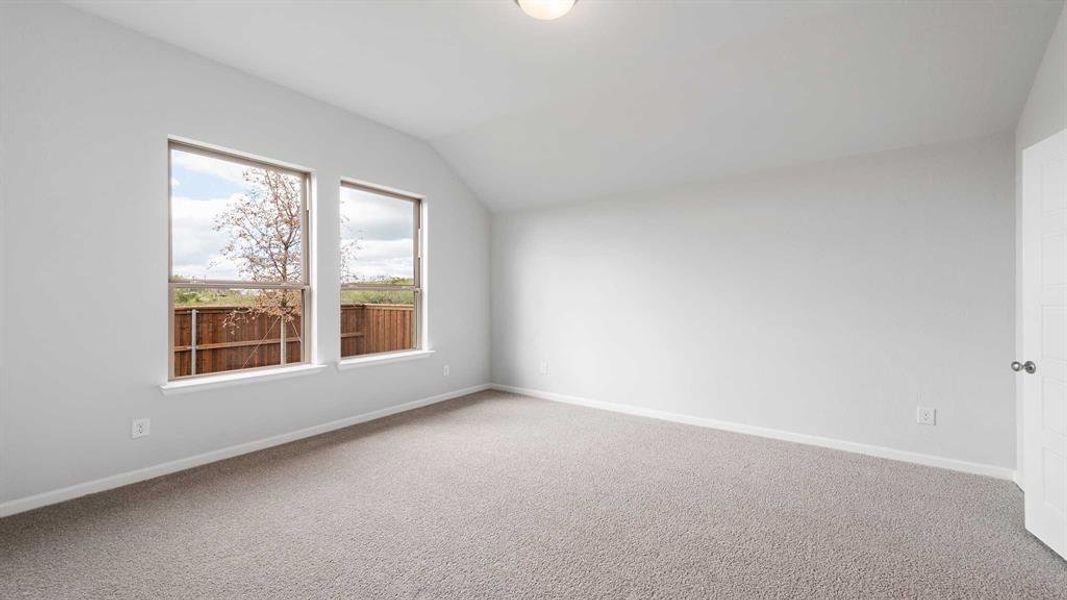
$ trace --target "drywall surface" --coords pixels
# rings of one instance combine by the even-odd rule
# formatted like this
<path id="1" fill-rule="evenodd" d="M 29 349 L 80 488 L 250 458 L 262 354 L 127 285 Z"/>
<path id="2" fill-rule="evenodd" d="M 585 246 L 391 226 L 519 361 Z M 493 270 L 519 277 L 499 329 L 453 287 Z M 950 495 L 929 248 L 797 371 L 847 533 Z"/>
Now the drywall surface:
<path id="1" fill-rule="evenodd" d="M 488 262 L 489 214 L 425 143 L 380 125 L 61 5 L 0 5 L 0 123 L 3 131 L 0 194 L 4 202 L 2 239 L 3 329 L 0 381 L 0 502 L 11 500 L 313 426 L 488 382 L 489 372 Z M 428 359 L 343 371 L 331 367 L 313 375 L 164 397 L 158 387 L 167 379 L 168 136 L 180 136 L 305 167 L 313 171 L 312 299 L 316 336 L 313 343 L 314 361 L 330 365 L 338 359 L 338 181 L 348 177 L 426 194 L 428 333 L 435 354 Z M 152 418 L 151 436 L 130 440 L 130 420 L 136 417 Z M 451 377 L 441 376 L 444 363 L 451 365 Z"/>
<path id="2" fill-rule="evenodd" d="M 1016 128 L 1016 141 L 1019 148 L 1026 148 L 1062 130 L 1067 127 L 1067 10 L 1063 10 L 1059 16 L 1058 23 L 1051 37 Z"/>
<path id="3" fill-rule="evenodd" d="M 493 215 L 493 364 L 494 382 L 602 401 L 862 443 L 1000 467 L 1015 466 L 1015 411 L 1012 374 L 1007 368 L 1013 348 L 1013 145 L 1010 133 L 989 138 L 889 152 L 795 168 L 723 183 L 604 199 L 571 206 Z M 916 424 L 917 406 L 937 408 L 936 426 Z"/>

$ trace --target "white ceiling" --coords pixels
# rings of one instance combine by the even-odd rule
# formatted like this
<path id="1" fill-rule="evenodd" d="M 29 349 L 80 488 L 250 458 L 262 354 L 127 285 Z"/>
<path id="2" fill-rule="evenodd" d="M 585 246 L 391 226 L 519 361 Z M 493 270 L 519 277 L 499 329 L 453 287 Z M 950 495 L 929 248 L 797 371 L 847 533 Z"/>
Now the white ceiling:
<path id="1" fill-rule="evenodd" d="M 1014 127 L 1062 3 L 1039 0 L 912 2 L 885 1 L 821 2 L 619 2 L 580 0 L 571 14 L 557 21 L 539 22 L 525 16 L 510 0 L 315 2 L 116 2 L 74 1 L 79 8 L 429 140 L 490 208 L 507 209 L 630 192 L 804 162 L 1006 131 Z"/>

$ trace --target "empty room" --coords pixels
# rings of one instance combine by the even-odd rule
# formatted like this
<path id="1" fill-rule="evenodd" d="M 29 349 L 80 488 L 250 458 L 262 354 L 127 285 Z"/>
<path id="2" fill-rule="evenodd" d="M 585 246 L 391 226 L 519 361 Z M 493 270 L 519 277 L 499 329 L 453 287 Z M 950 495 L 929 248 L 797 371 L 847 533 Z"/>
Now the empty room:
<path id="1" fill-rule="evenodd" d="M 0 0 L 0 599 L 1067 599 L 1067 15 L 1063 0 Z"/>

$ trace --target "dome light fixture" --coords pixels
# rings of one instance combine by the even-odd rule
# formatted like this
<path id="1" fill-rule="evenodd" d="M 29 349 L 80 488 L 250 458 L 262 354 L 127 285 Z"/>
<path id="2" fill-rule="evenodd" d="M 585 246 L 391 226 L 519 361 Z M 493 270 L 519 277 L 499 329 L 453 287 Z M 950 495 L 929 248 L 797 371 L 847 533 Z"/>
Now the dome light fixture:
<path id="1" fill-rule="evenodd" d="M 514 0 L 517 5 L 529 16 L 539 20 L 553 20 L 561 17 L 567 14 L 578 0 Z"/>

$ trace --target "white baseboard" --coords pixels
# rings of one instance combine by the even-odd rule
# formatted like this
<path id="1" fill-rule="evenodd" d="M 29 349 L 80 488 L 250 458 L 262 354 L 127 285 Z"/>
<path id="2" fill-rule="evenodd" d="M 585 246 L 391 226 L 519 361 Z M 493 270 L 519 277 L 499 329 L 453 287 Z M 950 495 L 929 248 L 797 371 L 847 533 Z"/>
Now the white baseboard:
<path id="1" fill-rule="evenodd" d="M 687 415 L 590 399 L 544 391 L 499 384 L 492 384 L 493 389 L 559 402 L 622 413 L 705 427 L 839 450 L 871 456 L 997 478 L 1016 482 L 1016 472 L 1009 468 L 971 462 L 818 436 Z"/>
<path id="2" fill-rule="evenodd" d="M 86 482 L 59 489 L 0 503 L 0 517 L 7 516 L 91 494 L 146 480 L 309 437 L 437 403 L 491 388 L 490 384 L 483 384 L 433 396 L 314 426 L 220 449 L 197 455 Z"/>
<path id="3" fill-rule="evenodd" d="M 184 470 L 400 413 L 491 388 L 548 400 L 634 415 L 829 448 L 872 456 L 981 475 L 1012 481 L 1022 488 L 1021 473 L 1012 469 L 828 438 L 632 406 L 501 384 L 482 384 L 290 432 L 205 453 L 5 502 L 0 504 L 0 517 L 7 516 Z"/>

